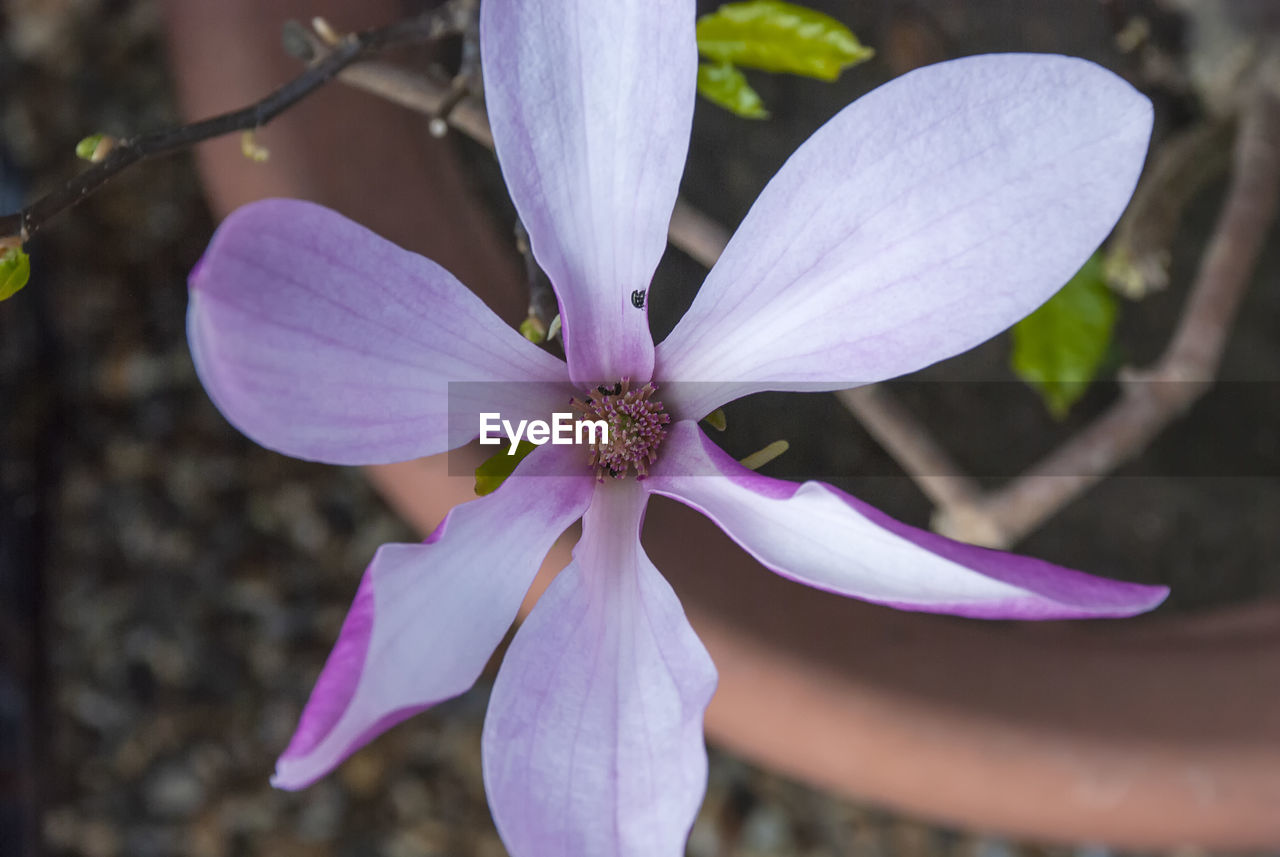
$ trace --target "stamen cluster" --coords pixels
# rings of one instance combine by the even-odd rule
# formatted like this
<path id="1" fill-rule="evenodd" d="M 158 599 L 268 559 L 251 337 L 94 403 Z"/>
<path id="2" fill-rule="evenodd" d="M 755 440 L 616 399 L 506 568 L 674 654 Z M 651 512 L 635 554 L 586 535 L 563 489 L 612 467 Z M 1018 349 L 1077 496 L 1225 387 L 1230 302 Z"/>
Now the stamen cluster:
<path id="1" fill-rule="evenodd" d="M 612 387 L 600 385 L 583 399 L 571 399 L 570 405 L 591 420 L 604 420 L 609 426 L 608 443 L 592 443 L 589 465 L 596 468 L 597 479 L 603 483 L 606 475 L 616 478 L 624 478 L 633 467 L 638 479 L 646 476 L 649 465 L 656 461 L 658 448 L 667 434 L 665 427 L 671 421 L 661 402 L 651 398 L 657 389 L 651 382 L 633 390 L 629 388 L 629 379 L 623 379 Z"/>

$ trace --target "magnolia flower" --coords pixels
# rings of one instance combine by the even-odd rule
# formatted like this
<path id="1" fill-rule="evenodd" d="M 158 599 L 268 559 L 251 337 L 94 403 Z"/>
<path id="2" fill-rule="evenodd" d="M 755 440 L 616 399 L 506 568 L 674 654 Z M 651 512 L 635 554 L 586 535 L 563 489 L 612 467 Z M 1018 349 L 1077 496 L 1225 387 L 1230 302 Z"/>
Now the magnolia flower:
<path id="1" fill-rule="evenodd" d="M 664 245 L 689 139 L 696 73 L 694 0 L 484 0 L 480 27 L 488 105 L 499 161 L 537 257 L 558 293 L 567 363 L 537 348 L 507 327 L 447 271 L 314 204 L 276 199 L 245 206 L 223 223 L 191 280 L 189 338 L 200 378 L 226 417 L 257 442 L 291 456 L 339 464 L 382 463 L 436 454 L 468 439 L 449 434 L 449 413 L 495 410 L 510 418 L 544 418 L 567 405 L 617 418 L 609 448 L 539 446 L 496 492 L 456 507 L 423 544 L 388 544 L 377 552 L 273 781 L 282 788 L 301 789 L 394 723 L 470 688 L 501 641 L 553 540 L 580 517 L 584 526 L 571 564 L 557 576 L 514 638 L 493 687 L 482 740 L 484 778 L 498 830 L 514 855 L 680 855 L 706 784 L 702 718 L 717 675 L 672 591 L 643 552 L 638 538 L 648 497 L 663 494 L 706 514 L 763 566 L 803 584 L 904 609 L 1023 619 L 1131 615 L 1159 604 L 1165 589 L 1109 581 L 1035 560 L 968 546 L 901 524 L 825 483 L 794 484 L 751 473 L 715 446 L 696 422 L 725 402 L 756 391 L 830 389 L 894 377 L 966 350 L 1009 326 L 1051 296 L 1104 239 L 1132 194 L 1152 124 L 1150 103 L 1118 77 L 1083 60 L 1044 55 L 981 55 L 920 69 L 875 90 L 837 114 L 795 153 L 764 190 L 672 334 L 654 346 L 644 298 Z"/>

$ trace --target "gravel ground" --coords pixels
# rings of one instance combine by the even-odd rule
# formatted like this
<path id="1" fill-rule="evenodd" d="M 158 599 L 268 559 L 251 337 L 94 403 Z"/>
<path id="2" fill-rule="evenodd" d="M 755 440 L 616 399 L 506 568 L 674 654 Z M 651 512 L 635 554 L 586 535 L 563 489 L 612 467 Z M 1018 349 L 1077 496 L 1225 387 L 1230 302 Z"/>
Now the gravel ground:
<path id="1" fill-rule="evenodd" d="M 266 781 L 342 620 L 359 572 L 380 542 L 413 538 L 355 471 L 305 464 L 260 449 L 235 433 L 215 411 L 195 379 L 184 336 L 185 276 L 213 228 L 188 158 L 178 157 L 129 172 L 32 243 L 33 285 L 0 308 L 0 513 L 0 724 L 0 856 L 24 854 L 23 835 L 50 854 L 95 857 L 355 855 L 485 857 L 505 854 L 486 809 L 479 767 L 479 737 L 488 684 L 392 730 L 318 785 L 298 795 L 274 791 Z M 51 186 L 77 168 L 69 156 L 76 140 L 90 131 L 126 132 L 176 121 L 154 3 L 105 0 L 6 0 L 0 59 L 0 195 L 6 206 Z M 689 844 L 692 857 L 804 855 L 919 855 L 1106 854 L 1098 849 L 1039 849 L 944 830 L 818 793 L 713 750 L 709 793 Z"/>

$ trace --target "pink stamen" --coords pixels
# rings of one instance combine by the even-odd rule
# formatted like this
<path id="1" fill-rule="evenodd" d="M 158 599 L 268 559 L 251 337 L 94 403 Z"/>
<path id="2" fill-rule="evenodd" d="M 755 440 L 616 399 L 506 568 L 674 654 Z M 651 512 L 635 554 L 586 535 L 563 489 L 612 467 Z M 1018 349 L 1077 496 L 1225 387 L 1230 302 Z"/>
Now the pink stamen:
<path id="1" fill-rule="evenodd" d="M 588 464 L 596 469 L 597 480 L 603 482 L 606 475 L 623 479 L 633 467 L 638 478 L 646 477 L 649 465 L 657 460 L 657 450 L 667 435 L 665 426 L 670 423 L 670 417 L 665 411 L 662 402 L 650 398 L 658 390 L 652 382 L 634 390 L 629 389 L 629 380 L 625 378 L 611 388 L 603 385 L 588 393 L 584 400 L 573 398 L 569 404 L 590 419 L 605 421 L 608 425 L 608 443 L 592 443 Z"/>

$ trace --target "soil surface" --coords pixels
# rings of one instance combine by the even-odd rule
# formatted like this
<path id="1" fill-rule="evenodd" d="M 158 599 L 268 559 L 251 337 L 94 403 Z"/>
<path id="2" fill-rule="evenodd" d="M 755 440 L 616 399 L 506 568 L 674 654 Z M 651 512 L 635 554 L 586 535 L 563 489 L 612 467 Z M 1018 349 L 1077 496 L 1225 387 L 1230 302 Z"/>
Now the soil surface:
<path id="1" fill-rule="evenodd" d="M 188 155 L 134 168 L 31 241 L 32 283 L 0 310 L 0 852 L 101 857 L 351 855 L 497 857 L 505 853 L 489 817 L 480 776 L 478 743 L 488 683 L 393 730 L 311 789 L 296 795 L 272 790 L 267 780 L 333 640 L 364 565 L 380 543 L 413 538 L 354 470 L 306 464 L 260 449 L 233 430 L 212 407 L 194 375 L 184 335 L 185 277 L 214 228 Z M 1172 585 L 1171 610 L 1186 610 L 1280 594 L 1280 411 L 1274 391 L 1280 376 L 1280 254 L 1274 245 L 1265 259 L 1224 362 L 1225 392 L 1170 429 L 1147 454 L 1064 511 L 1020 548 L 1098 574 Z M 847 21 L 880 55 L 833 84 L 752 75 L 774 118 L 748 123 L 700 102 L 685 192 L 724 224 L 736 223 L 785 157 L 818 125 L 859 93 L 908 68 L 949 56 L 992 50 L 1054 51 L 1095 58 L 1143 83 L 1143 69 L 1115 48 L 1111 21 L 1092 0 L 1026 5 L 1015 0 L 845 3 L 812 2 Z M 156 3 L 121 0 L 5 0 L 0 45 L 0 206 L 9 211 L 76 172 L 75 141 L 96 131 L 123 134 L 178 122 Z M 710 788 L 688 847 L 692 857 L 1107 854 L 1097 847 L 1043 848 L 945 829 L 833 797 L 772 775 L 712 748 Z M 1104 382 L 1061 424 L 1007 370 L 1008 339 L 1003 337 L 898 386 L 904 398 L 972 472 L 996 483 L 1032 461 L 1104 407 L 1115 390 Z M 731 409 L 730 450 L 744 454 L 780 436 L 794 445 L 779 474 L 828 476 L 899 518 L 924 523 L 929 506 L 883 452 L 830 397 L 764 398 Z M 1178 238 L 1171 288 L 1125 309 L 1115 362 L 1148 359 L 1159 351 L 1177 314 L 1221 193 L 1220 185 L 1204 193 Z M 657 333 L 674 323 L 703 272 L 673 250 L 651 295 Z M 1154 86 L 1162 135 L 1195 113 L 1187 94 Z M 1157 18 L 1156 34 L 1178 58 L 1178 26 Z"/>

